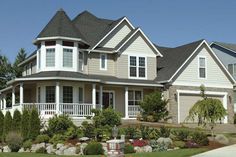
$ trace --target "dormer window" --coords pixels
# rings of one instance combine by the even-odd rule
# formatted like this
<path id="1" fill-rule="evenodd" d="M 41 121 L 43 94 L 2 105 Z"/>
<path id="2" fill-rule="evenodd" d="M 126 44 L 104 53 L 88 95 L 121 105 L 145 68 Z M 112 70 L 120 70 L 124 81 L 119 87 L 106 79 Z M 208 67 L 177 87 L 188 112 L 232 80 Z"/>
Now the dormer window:
<path id="1" fill-rule="evenodd" d="M 72 67 L 73 65 L 73 49 L 63 48 L 63 67 Z"/>
<path id="2" fill-rule="evenodd" d="M 46 67 L 54 67 L 55 65 L 55 48 L 47 48 L 46 51 Z"/>
<path id="3" fill-rule="evenodd" d="M 199 78 L 206 78 L 206 58 L 204 57 L 199 57 Z"/>
<path id="4" fill-rule="evenodd" d="M 134 78 L 146 78 L 146 57 L 132 56 L 130 56 L 129 59 L 129 77 Z"/>

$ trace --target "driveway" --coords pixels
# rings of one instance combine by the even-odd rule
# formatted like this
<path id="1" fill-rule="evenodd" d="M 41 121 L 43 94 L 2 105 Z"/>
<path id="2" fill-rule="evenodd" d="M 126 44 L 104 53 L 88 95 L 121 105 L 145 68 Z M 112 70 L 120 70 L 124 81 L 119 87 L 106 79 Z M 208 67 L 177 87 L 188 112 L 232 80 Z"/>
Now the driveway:
<path id="1" fill-rule="evenodd" d="M 194 157 L 232 157 L 236 155 L 236 144 L 228 146 L 227 146 L 220 148 L 216 149 L 206 152 L 193 156 Z"/>

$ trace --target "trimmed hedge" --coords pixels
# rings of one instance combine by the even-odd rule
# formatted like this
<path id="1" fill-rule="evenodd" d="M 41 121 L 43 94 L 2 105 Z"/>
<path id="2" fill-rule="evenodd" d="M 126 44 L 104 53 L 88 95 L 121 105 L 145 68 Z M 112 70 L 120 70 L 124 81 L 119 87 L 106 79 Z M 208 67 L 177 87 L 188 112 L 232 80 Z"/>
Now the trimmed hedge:
<path id="1" fill-rule="evenodd" d="M 30 122 L 29 131 L 29 135 L 28 137 L 33 140 L 40 134 L 40 121 L 37 109 L 35 108 L 33 108 L 30 114 Z"/>
<path id="2" fill-rule="evenodd" d="M 12 117 L 10 112 L 8 110 L 5 115 L 4 122 L 4 136 L 6 136 L 12 129 Z"/>
<path id="3" fill-rule="evenodd" d="M 13 131 L 20 132 L 21 128 L 21 118 L 22 118 L 21 114 L 19 110 L 15 110 L 13 115 L 12 128 Z"/>
<path id="4" fill-rule="evenodd" d="M 23 137 L 24 140 L 28 139 L 29 131 L 29 127 L 30 115 L 29 110 L 25 109 L 23 111 L 21 125 L 21 133 Z"/>

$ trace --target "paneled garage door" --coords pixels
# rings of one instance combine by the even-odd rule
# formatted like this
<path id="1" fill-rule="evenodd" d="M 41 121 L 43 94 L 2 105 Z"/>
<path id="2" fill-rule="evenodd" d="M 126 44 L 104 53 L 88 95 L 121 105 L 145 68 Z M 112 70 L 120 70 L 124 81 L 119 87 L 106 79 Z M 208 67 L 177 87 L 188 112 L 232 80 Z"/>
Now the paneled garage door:
<path id="1" fill-rule="evenodd" d="M 179 122 L 182 123 L 194 123 L 190 121 L 185 121 L 185 120 L 189 113 L 190 108 L 199 100 L 203 99 L 202 98 L 199 94 L 181 94 L 180 92 L 179 97 Z M 207 97 L 209 97 L 213 98 L 218 99 L 223 103 L 223 96 L 217 96 L 211 95 L 207 95 Z M 197 122 L 196 120 L 195 123 Z"/>

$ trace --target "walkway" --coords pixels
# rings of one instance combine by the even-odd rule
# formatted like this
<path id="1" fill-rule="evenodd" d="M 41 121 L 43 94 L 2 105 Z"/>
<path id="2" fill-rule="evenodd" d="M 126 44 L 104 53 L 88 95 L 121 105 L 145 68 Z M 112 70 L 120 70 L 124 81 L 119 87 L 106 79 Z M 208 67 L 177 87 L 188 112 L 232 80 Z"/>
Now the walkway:
<path id="1" fill-rule="evenodd" d="M 224 147 L 217 149 L 216 149 L 203 153 L 193 156 L 194 157 L 234 157 L 236 153 L 236 144 L 235 144 L 233 145 L 232 145 Z"/>

